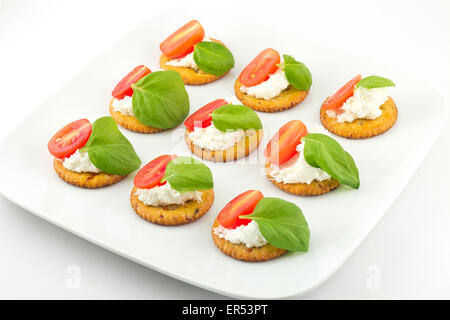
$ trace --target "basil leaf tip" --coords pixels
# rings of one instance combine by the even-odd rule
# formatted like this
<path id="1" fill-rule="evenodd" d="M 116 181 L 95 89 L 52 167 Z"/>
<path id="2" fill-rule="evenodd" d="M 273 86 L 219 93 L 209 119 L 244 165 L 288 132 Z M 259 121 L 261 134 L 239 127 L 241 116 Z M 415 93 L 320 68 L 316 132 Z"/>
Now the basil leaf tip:
<path id="1" fill-rule="evenodd" d="M 213 111 L 212 115 L 212 121 L 215 127 L 219 130 L 223 132 L 242 129 L 243 130 L 258 130 L 262 129 L 262 123 L 256 112 L 250 108 L 242 105 L 225 105 L 220 107 Z"/>
<path id="2" fill-rule="evenodd" d="M 102 117 L 93 122 L 92 132 L 86 145 L 80 149 L 83 151 L 87 151 L 90 159 L 95 166 L 101 170 L 109 174 L 126 175 L 139 168 L 141 161 L 137 155 L 133 147 L 126 137 L 120 132 L 116 123 L 111 117 Z"/>
<path id="3" fill-rule="evenodd" d="M 329 174 L 333 178 L 337 180 L 342 184 L 347 185 L 355 189 L 358 189 L 360 185 L 359 172 L 351 155 L 343 149 L 337 141 L 327 135 L 316 133 L 310 133 L 301 139 L 305 143 L 304 148 L 304 157 L 307 163 L 313 167 L 320 168 Z"/>
<path id="4" fill-rule="evenodd" d="M 231 52 L 223 45 L 217 42 L 213 41 L 203 41 L 198 43 L 194 47 L 194 51 L 193 58 L 199 69 L 207 73 L 212 74 L 216 76 L 221 76 L 227 73 L 230 69 L 234 67 L 234 58 Z"/>
<path id="5" fill-rule="evenodd" d="M 162 181 L 167 181 L 170 183 L 171 187 L 180 192 L 208 190 L 214 188 L 213 179 L 211 170 L 203 163 L 191 157 L 177 157 L 170 161 L 167 166 Z"/>
<path id="6" fill-rule="evenodd" d="M 290 84 L 298 90 L 307 91 L 309 90 L 312 84 L 312 76 L 309 69 L 301 62 L 295 60 L 292 56 L 288 55 L 283 55 L 284 62 L 282 65 L 287 79 Z"/>
<path id="7" fill-rule="evenodd" d="M 390 80 L 386 78 L 381 77 L 374 75 L 361 79 L 356 86 L 357 88 L 362 87 L 370 89 L 372 88 L 393 87 L 396 85 Z"/>
<path id="8" fill-rule="evenodd" d="M 189 113 L 190 108 L 189 99 L 185 86 L 181 77 L 177 72 L 170 70 L 153 72 L 142 78 L 132 85 L 133 91 L 132 99 L 133 111 L 137 119 L 143 124 L 154 127 L 164 129 L 172 128 L 178 126 L 186 117 Z"/>
<path id="9" fill-rule="evenodd" d="M 300 251 L 305 252 L 309 250 L 310 231 L 306 220 L 300 208 L 294 203 L 277 198 L 265 197 L 258 202 L 252 214 L 244 216 L 256 222 L 261 233 L 266 240 L 272 245 L 278 248 L 290 251 Z"/>

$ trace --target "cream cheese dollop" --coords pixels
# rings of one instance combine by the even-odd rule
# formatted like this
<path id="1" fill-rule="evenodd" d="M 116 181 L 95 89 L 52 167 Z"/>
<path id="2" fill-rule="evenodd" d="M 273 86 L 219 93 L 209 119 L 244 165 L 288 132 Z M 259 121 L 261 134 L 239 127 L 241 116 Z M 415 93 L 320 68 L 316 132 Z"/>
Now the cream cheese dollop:
<path id="1" fill-rule="evenodd" d="M 347 99 L 341 108 L 343 112 L 339 113 L 329 110 L 327 112 L 328 116 L 332 117 L 336 117 L 339 123 L 350 122 L 354 121 L 356 119 L 368 119 L 372 120 L 381 117 L 382 111 L 379 107 L 388 100 L 388 87 L 370 89 L 361 87 L 355 89 L 353 96 Z"/>
<path id="2" fill-rule="evenodd" d="M 112 107 L 114 111 L 117 111 L 124 115 L 130 116 L 134 116 L 135 115 L 133 111 L 132 98 L 131 96 L 125 96 L 124 98 L 119 100 L 120 99 L 113 98 L 113 100 Z"/>
<path id="3" fill-rule="evenodd" d="M 149 206 L 165 206 L 175 204 L 180 205 L 184 205 L 186 202 L 191 200 L 199 202 L 201 201 L 202 192 L 196 191 L 189 191 L 180 193 L 171 186 L 169 182 L 161 186 L 156 186 L 152 188 L 148 189 L 143 189 L 137 188 L 135 193 L 140 201 Z"/>
<path id="4" fill-rule="evenodd" d="M 244 130 L 240 129 L 239 130 L 223 132 L 219 130 L 212 124 L 205 128 L 195 127 L 193 131 L 189 133 L 189 139 L 191 139 L 194 145 L 204 149 L 213 150 L 225 150 L 237 143 L 244 138 L 246 134 Z"/>
<path id="5" fill-rule="evenodd" d="M 169 65 L 177 67 L 182 67 L 191 68 L 195 70 L 197 70 L 199 69 L 194 60 L 193 56 L 194 52 L 192 52 L 179 59 L 168 60 L 170 61 L 166 62 L 166 65 Z"/>
<path id="6" fill-rule="evenodd" d="M 251 87 L 241 86 L 240 91 L 254 97 L 258 98 L 262 98 L 266 100 L 269 100 L 277 96 L 285 89 L 290 85 L 286 77 L 284 70 L 280 67 L 274 74 L 270 75 L 269 79 L 263 82 Z"/>
<path id="7" fill-rule="evenodd" d="M 227 229 L 220 225 L 214 229 L 214 233 L 219 237 L 228 241 L 235 244 L 243 244 L 248 248 L 265 246 L 268 243 L 261 233 L 257 224 L 255 221 L 252 221 L 248 224 L 239 226 L 234 229 Z"/>
<path id="8" fill-rule="evenodd" d="M 76 172 L 87 172 L 98 173 L 103 172 L 95 166 L 91 161 L 87 152 L 85 151 L 80 151 L 79 149 L 69 157 L 64 159 L 63 162 L 63 166 L 67 169 Z"/>

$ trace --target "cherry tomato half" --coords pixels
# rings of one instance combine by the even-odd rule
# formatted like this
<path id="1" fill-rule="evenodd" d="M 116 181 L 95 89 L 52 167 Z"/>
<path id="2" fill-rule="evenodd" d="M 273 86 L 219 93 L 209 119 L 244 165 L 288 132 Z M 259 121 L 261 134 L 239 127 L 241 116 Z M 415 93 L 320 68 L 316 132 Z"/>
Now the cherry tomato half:
<path id="1" fill-rule="evenodd" d="M 271 74 L 275 73 L 279 67 L 277 66 L 280 62 L 280 55 L 275 49 L 268 48 L 259 53 L 241 73 L 239 77 L 239 81 L 245 86 L 249 87 L 254 86 L 262 82 L 267 80 Z"/>
<path id="2" fill-rule="evenodd" d="M 239 218 L 239 216 L 251 214 L 254 210 L 257 204 L 264 196 L 260 191 L 256 190 L 249 190 L 239 195 L 229 202 L 220 212 L 217 217 L 218 222 L 224 227 L 229 229 L 233 229 L 241 225 L 246 225 L 251 222 L 251 219 L 243 219 Z"/>
<path id="3" fill-rule="evenodd" d="M 192 114 L 185 120 L 184 125 L 189 131 L 193 131 L 195 127 L 205 128 L 211 125 L 212 119 L 211 115 L 213 111 L 222 106 L 228 104 L 227 100 L 222 99 L 218 99 L 209 103 L 198 110 Z"/>
<path id="4" fill-rule="evenodd" d="M 131 85 L 138 81 L 138 80 L 151 73 L 151 70 L 144 66 L 145 65 L 141 65 L 136 67 L 121 80 L 116 86 L 112 92 L 112 96 L 118 99 L 122 99 L 126 96 L 132 96 L 133 92 Z"/>
<path id="5" fill-rule="evenodd" d="M 325 110 L 336 110 L 342 107 L 342 106 L 346 100 L 352 96 L 353 96 L 355 87 L 357 83 L 361 80 L 361 75 L 357 75 L 330 97 L 323 103 L 322 108 Z"/>
<path id="6" fill-rule="evenodd" d="M 281 127 L 279 130 L 268 143 L 264 152 L 265 157 L 273 164 L 280 165 L 284 163 L 293 157 L 297 153 L 296 146 L 301 143 L 301 138 L 308 134 L 307 128 L 302 121 L 298 120 L 292 120 Z"/>
<path id="7" fill-rule="evenodd" d="M 168 163 L 173 159 L 177 157 L 176 155 L 163 155 L 156 158 L 147 164 L 142 168 L 139 171 L 136 175 L 134 180 L 134 184 L 135 188 L 148 189 L 152 188 L 157 185 L 161 185 L 165 184 L 160 182 L 163 177 Z"/>
<path id="8" fill-rule="evenodd" d="M 88 119 L 81 119 L 76 121 L 75 121 L 68 124 L 58 131 L 50 140 L 48 144 L 48 149 L 51 154 L 55 157 L 61 159 L 67 158 L 72 155 L 75 151 L 84 146 L 87 142 L 91 134 L 92 130 L 92 126 Z"/>
<path id="9" fill-rule="evenodd" d="M 183 57 L 190 53 L 194 50 L 194 45 L 199 42 L 203 40 L 205 33 L 203 28 L 200 23 L 196 20 L 192 20 L 177 30 L 172 34 L 165 40 L 160 44 L 160 49 L 164 55 L 171 59 L 175 59 Z"/>

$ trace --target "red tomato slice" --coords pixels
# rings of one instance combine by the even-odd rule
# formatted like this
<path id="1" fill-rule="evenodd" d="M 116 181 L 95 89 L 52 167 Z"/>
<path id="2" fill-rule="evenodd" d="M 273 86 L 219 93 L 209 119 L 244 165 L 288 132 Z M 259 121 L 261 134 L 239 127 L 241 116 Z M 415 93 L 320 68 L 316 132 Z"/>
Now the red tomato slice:
<path id="1" fill-rule="evenodd" d="M 227 100 L 222 99 L 218 99 L 209 103 L 198 110 L 192 114 L 185 120 L 184 125 L 189 131 L 193 131 L 195 127 L 205 128 L 211 125 L 212 119 L 211 115 L 213 111 L 222 106 L 228 104 Z"/>
<path id="2" fill-rule="evenodd" d="M 217 217 L 218 222 L 224 227 L 229 229 L 233 229 L 241 225 L 246 225 L 251 222 L 251 219 L 243 219 L 239 218 L 239 216 L 251 214 L 254 210 L 257 204 L 264 196 L 260 191 L 256 190 L 249 190 L 239 195 L 229 202 L 220 212 Z"/>
<path id="3" fill-rule="evenodd" d="M 268 48 L 259 53 L 257 57 L 253 59 L 250 63 L 241 73 L 239 77 L 239 81 L 245 86 L 249 87 L 254 86 L 268 79 L 270 75 L 276 72 L 279 67 L 277 66 L 280 62 L 280 56 L 278 52 L 274 49 Z"/>
<path id="4" fill-rule="evenodd" d="M 354 93 L 355 86 L 361 79 L 361 75 L 359 74 L 352 79 L 341 88 L 334 94 L 330 97 L 323 103 L 322 108 L 325 110 L 336 110 L 340 108 L 348 98 L 350 98 Z"/>
<path id="5" fill-rule="evenodd" d="M 175 59 L 180 58 L 185 56 L 194 50 L 194 45 L 199 42 L 203 40 L 205 33 L 203 28 L 200 23 L 196 20 L 192 20 L 177 30 L 172 34 L 165 40 L 160 44 L 160 49 L 164 55 L 171 59 Z"/>
<path id="6" fill-rule="evenodd" d="M 88 119 L 81 119 L 76 121 L 75 121 L 68 124 L 58 131 L 50 140 L 48 144 L 48 149 L 51 154 L 55 157 L 61 159 L 67 158 L 72 155 L 75 151 L 84 146 L 87 142 L 91 134 L 92 130 L 92 126 Z"/>
<path id="7" fill-rule="evenodd" d="M 126 96 L 132 96 L 133 92 L 131 85 L 138 81 L 138 80 L 151 73 L 151 70 L 144 66 L 145 65 L 141 65 L 136 67 L 121 80 L 116 86 L 112 92 L 112 96 L 118 99 L 122 99 Z"/>
<path id="8" fill-rule="evenodd" d="M 148 189 L 152 188 L 157 185 L 163 185 L 166 183 L 161 183 L 161 180 L 164 176 L 167 164 L 173 159 L 177 157 L 176 155 L 163 155 L 156 158 L 143 167 L 139 171 L 136 175 L 134 180 L 134 184 L 135 188 Z"/>
<path id="9" fill-rule="evenodd" d="M 298 120 L 292 120 L 281 127 L 277 133 L 273 137 L 269 142 L 264 152 L 265 157 L 273 164 L 280 165 L 284 163 L 293 157 L 297 153 L 296 146 L 301 143 L 301 138 L 308 134 L 307 128 L 302 121 Z"/>

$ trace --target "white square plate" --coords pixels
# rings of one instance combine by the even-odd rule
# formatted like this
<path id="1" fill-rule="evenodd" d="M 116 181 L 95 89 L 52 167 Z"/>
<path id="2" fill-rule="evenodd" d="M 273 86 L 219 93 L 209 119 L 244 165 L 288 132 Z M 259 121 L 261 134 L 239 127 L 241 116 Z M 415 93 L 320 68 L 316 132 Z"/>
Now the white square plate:
<path id="1" fill-rule="evenodd" d="M 308 39 L 280 22 L 262 25 L 252 18 L 235 12 L 221 15 L 234 18 L 226 24 L 206 11 L 173 10 L 168 14 L 163 14 L 153 18 L 130 33 L 102 56 L 93 62 L 25 120 L 1 145 L 0 166 L 3 170 L 0 182 L 0 192 L 13 202 L 41 217 L 102 247 L 170 276 L 197 286 L 230 296 L 245 298 L 280 298 L 304 293 L 322 283 L 340 267 L 374 227 L 412 176 L 438 136 L 447 118 L 448 106 L 438 90 L 401 71 L 319 45 L 310 30 Z M 213 207 L 205 216 L 192 224 L 176 227 L 163 227 L 146 222 L 135 214 L 128 202 L 134 174 L 114 186 L 97 190 L 86 190 L 67 185 L 53 172 L 52 161 L 46 146 L 49 139 L 60 127 L 73 120 L 86 117 L 92 121 L 107 114 L 111 91 L 117 82 L 136 65 L 145 64 L 153 70 L 158 70 L 159 43 L 174 30 L 192 18 L 200 19 L 208 35 L 222 40 L 233 52 L 236 62 L 235 68 L 222 80 L 203 86 L 187 87 L 191 103 L 191 112 L 211 101 L 233 93 L 233 84 L 240 71 L 263 48 L 272 47 L 305 63 L 313 74 L 313 84 L 310 94 L 304 102 L 288 111 L 272 114 L 259 113 L 265 129 L 265 138 L 259 151 L 234 163 L 206 163 L 213 171 L 216 197 Z M 324 98 L 358 73 L 365 75 L 375 74 L 391 78 L 398 86 L 390 91 L 399 109 L 399 117 L 395 126 L 384 135 L 366 140 L 354 141 L 335 137 L 353 156 L 360 170 L 361 188 L 355 191 L 344 186 L 324 196 L 309 198 L 298 197 L 284 193 L 272 185 L 262 173 L 262 151 L 268 139 L 282 124 L 292 119 L 300 119 L 308 125 L 319 124 L 319 108 Z M 303 210 L 311 229 L 311 244 L 309 253 L 290 253 L 278 259 L 262 263 L 245 263 L 226 256 L 214 246 L 211 236 L 211 226 L 219 210 L 233 197 L 248 189 L 259 189 L 267 196 L 275 196 L 297 203 Z M 189 154 L 182 137 L 185 128 L 181 127 L 156 134 L 143 135 L 121 130 L 133 144 L 144 164 L 161 154 L 172 153 Z"/>

